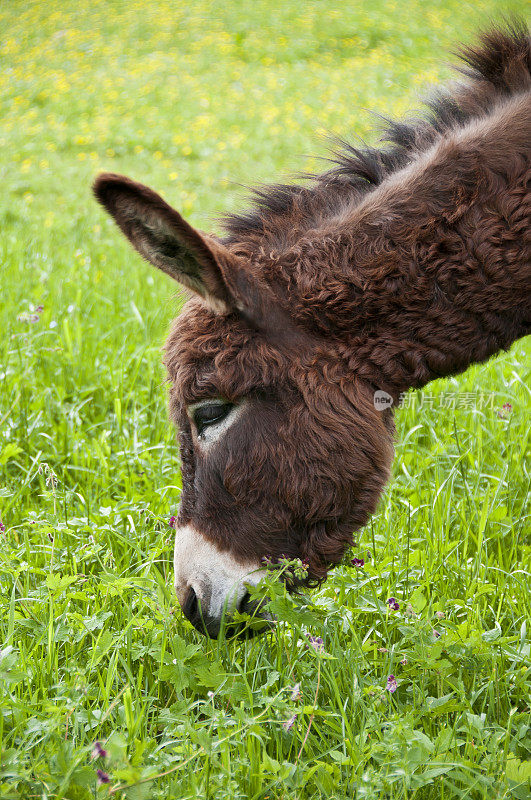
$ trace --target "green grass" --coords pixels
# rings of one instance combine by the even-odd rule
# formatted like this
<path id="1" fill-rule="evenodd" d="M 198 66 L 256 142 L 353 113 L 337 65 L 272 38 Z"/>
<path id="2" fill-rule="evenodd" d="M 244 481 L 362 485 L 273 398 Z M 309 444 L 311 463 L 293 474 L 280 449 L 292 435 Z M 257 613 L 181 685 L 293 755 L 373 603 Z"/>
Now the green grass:
<path id="1" fill-rule="evenodd" d="M 280 586 L 270 588 L 279 624 L 271 635 L 244 643 L 204 641 L 183 619 L 172 591 L 170 516 L 179 501 L 179 456 L 166 410 L 166 392 L 159 351 L 168 322 L 181 306 L 173 285 L 140 261 L 91 198 L 90 183 L 99 169 L 125 172 L 154 186 L 201 228 L 215 228 L 214 214 L 242 206 L 241 184 L 320 167 L 309 154 L 325 155 L 324 133 L 372 135 L 374 121 L 365 109 L 402 115 L 427 85 L 448 77 L 447 50 L 501 11 L 518 10 L 519 2 L 442 0 L 358 3 L 232 2 L 20 2 L 13 0 L 0 8 L 2 70 L 0 76 L 2 335 L 0 342 L 0 514 L 6 529 L 0 536 L 0 798 L 131 798 L 336 798 L 418 800 L 530 798 L 531 748 L 529 449 L 529 341 L 456 379 L 435 383 L 397 412 L 398 444 L 393 480 L 371 524 L 359 534 L 356 555 L 365 559 L 364 568 L 339 567 L 320 591 L 297 599 L 286 598 Z M 107 759 L 91 760 L 92 745 L 98 739 L 109 753 Z M 111 784 L 97 786 L 97 767 L 110 774 Z M 322 653 L 309 646 L 307 635 L 323 637 Z M 496 412 L 508 401 L 514 410 L 504 419 Z M 385 689 L 391 673 L 399 685 L 394 694 Z M 38 305 L 45 306 L 36 323 L 27 321 Z M 390 596 L 398 598 L 399 611 L 387 607 Z"/>

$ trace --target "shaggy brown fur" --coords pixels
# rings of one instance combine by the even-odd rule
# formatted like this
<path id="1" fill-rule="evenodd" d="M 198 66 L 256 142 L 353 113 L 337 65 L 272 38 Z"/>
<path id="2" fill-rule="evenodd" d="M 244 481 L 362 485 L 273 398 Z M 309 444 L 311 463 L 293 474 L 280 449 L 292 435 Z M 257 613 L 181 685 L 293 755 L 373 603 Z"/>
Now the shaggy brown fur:
<path id="1" fill-rule="evenodd" d="M 373 513 L 388 477 L 393 454 L 393 412 L 376 410 L 372 399 L 379 388 L 394 398 L 437 377 L 455 374 L 505 348 L 531 330 L 529 210 L 531 114 L 531 45 L 527 29 L 517 24 L 505 30 L 494 30 L 462 53 L 464 81 L 431 100 L 429 115 L 413 121 L 388 125 L 389 148 L 358 150 L 347 144 L 335 158 L 335 167 L 306 186 L 282 186 L 258 190 L 255 211 L 225 221 L 227 236 L 221 240 L 196 232 L 154 192 L 121 176 L 101 175 L 95 185 L 96 195 L 144 257 L 198 294 L 174 323 L 166 345 L 165 361 L 171 383 L 169 409 L 180 430 L 183 488 L 179 525 L 190 523 L 210 540 L 242 560 L 285 554 L 308 560 L 311 580 L 322 580 L 352 542 L 352 535 Z M 247 400 L 242 414 L 215 446 L 203 451 L 186 408 L 202 398 L 220 398 L 236 403 Z"/>

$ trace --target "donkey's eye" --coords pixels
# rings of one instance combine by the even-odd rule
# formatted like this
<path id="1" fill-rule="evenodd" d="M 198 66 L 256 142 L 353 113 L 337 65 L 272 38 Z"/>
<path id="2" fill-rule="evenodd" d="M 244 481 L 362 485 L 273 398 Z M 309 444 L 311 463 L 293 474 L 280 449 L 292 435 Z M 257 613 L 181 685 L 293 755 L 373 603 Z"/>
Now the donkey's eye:
<path id="1" fill-rule="evenodd" d="M 199 437 L 207 427 L 217 424 L 227 417 L 234 405 L 227 402 L 218 401 L 206 404 L 199 407 L 194 410 L 193 415 L 194 423 Z"/>

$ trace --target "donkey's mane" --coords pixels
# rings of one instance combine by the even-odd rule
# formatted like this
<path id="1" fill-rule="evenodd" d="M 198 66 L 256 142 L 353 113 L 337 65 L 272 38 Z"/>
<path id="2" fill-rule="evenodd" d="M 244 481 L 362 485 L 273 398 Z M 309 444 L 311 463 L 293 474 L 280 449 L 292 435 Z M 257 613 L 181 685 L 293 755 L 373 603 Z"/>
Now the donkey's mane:
<path id="1" fill-rule="evenodd" d="M 311 180 L 309 184 L 277 184 L 250 189 L 254 206 L 246 213 L 228 215 L 222 219 L 226 243 L 258 242 L 272 232 L 278 242 L 279 227 L 289 239 L 313 227 L 328 214 L 333 214 L 347 199 L 349 204 L 373 190 L 392 174 L 406 166 L 448 132 L 490 113 L 499 102 L 527 88 L 531 71 L 531 38 L 524 22 L 515 20 L 507 23 L 504 30 L 496 29 L 480 35 L 479 45 L 460 48 L 456 54 L 462 63 L 455 68 L 468 80 L 436 91 L 424 104 L 428 107 L 408 121 L 394 121 L 386 119 L 380 147 L 367 146 L 359 148 L 343 140 L 338 140 L 339 147 L 329 160 L 336 166 L 323 174 L 300 176 Z"/>

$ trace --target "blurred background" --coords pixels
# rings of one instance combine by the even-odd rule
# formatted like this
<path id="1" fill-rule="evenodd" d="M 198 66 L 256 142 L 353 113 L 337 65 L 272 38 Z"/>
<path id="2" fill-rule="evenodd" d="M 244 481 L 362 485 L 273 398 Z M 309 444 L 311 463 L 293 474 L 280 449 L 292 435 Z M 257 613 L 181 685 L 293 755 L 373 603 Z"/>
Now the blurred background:
<path id="1" fill-rule="evenodd" d="M 145 304 L 137 280 L 145 282 L 149 269 L 141 268 L 92 199 L 89 186 L 99 170 L 123 172 L 153 186 L 202 229 L 213 227 L 212 215 L 241 206 L 243 193 L 237 184 L 273 180 L 299 170 L 325 168 L 313 157 L 326 155 L 326 133 L 374 138 L 377 121 L 368 111 L 399 116 L 416 105 L 425 89 L 448 76 L 449 48 L 468 39 L 494 16 L 524 8 L 521 0 L 415 0 L 359 2 L 273 2 L 269 0 L 214 2 L 173 2 L 169 0 L 67 0 L 40 2 L 9 1 L 1 5 L 0 168 L 3 190 L 0 203 L 4 256 L 32 242 L 33 280 L 31 291 L 36 302 L 53 293 L 56 314 L 75 301 L 81 285 L 85 309 L 102 293 L 120 305 L 130 294 L 139 306 Z M 29 275 L 10 285 L 10 304 L 27 296 Z M 166 281 L 158 276 L 147 295 L 154 301 L 168 296 Z M 134 263 L 125 286 L 118 270 L 125 259 Z M 38 280 L 40 267 L 49 275 L 44 285 Z"/>

